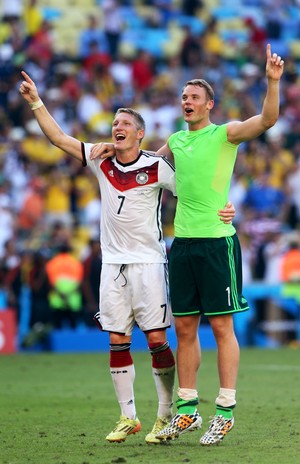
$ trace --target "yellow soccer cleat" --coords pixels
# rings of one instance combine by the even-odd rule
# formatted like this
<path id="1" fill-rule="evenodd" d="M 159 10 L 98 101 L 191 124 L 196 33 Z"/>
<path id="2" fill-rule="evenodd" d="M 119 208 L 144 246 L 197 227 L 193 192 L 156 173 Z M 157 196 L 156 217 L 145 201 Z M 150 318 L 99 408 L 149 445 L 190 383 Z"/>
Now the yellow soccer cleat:
<path id="1" fill-rule="evenodd" d="M 138 419 L 130 419 L 122 415 L 116 425 L 115 429 L 106 436 L 106 440 L 110 442 L 118 442 L 118 443 L 122 442 L 126 440 L 127 436 L 134 434 L 140 431 L 141 429 L 141 425 L 139 420 Z"/>
<path id="2" fill-rule="evenodd" d="M 145 438 L 146 443 L 151 444 L 156 444 L 161 443 L 161 440 L 156 437 L 157 434 L 165 428 L 167 427 L 171 420 L 171 417 L 157 417 L 157 418 L 153 427 L 150 433 L 147 434 Z"/>

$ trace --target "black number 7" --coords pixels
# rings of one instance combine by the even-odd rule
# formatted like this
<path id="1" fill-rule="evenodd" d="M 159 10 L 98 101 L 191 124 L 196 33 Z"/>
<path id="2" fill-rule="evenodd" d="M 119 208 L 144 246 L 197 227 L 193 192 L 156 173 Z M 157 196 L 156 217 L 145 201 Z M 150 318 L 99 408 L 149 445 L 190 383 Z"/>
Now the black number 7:
<path id="1" fill-rule="evenodd" d="M 117 197 L 121 200 L 121 202 L 119 208 L 117 212 L 117 214 L 120 214 L 121 210 L 125 200 L 125 196 L 121 196 L 121 195 Z"/>

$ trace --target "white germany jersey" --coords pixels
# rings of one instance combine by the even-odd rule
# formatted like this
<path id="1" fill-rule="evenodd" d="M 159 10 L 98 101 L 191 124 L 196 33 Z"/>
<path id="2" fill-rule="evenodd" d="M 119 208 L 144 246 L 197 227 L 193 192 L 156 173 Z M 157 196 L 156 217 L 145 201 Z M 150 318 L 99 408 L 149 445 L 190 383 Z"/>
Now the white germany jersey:
<path id="1" fill-rule="evenodd" d="M 82 144 L 83 165 L 87 164 L 92 169 L 98 180 L 100 188 L 102 205 L 101 210 L 101 243 L 103 263 L 119 264 L 142 263 L 163 263 L 167 261 L 165 244 L 163 240 L 161 218 L 161 206 L 163 188 L 170 189 L 175 197 L 175 174 L 174 167 L 165 158 L 151 154 L 141 150 L 138 157 L 135 161 L 125 164 L 121 163 L 114 157 L 103 160 L 99 159 L 91 160 L 89 155 L 93 144 Z"/>

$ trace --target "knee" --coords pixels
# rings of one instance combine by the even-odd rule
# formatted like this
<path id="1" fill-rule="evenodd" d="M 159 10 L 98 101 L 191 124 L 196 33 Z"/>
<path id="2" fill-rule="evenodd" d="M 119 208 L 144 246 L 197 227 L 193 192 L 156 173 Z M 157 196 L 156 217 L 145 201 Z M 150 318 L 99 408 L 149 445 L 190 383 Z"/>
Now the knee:
<path id="1" fill-rule="evenodd" d="M 147 333 L 146 336 L 148 344 L 155 343 L 153 344 L 161 343 L 165 343 L 167 340 L 166 331 L 164 330 L 160 330 L 162 331 L 155 331 Z"/>
<path id="2" fill-rule="evenodd" d="M 199 323 L 198 319 L 195 319 L 187 317 L 183 317 L 181 318 L 176 318 L 175 323 L 175 327 L 177 338 L 188 340 L 192 340 L 198 337 L 198 333 Z"/>
<path id="3" fill-rule="evenodd" d="M 116 345 L 119 344 L 124 344 L 128 343 L 131 344 L 131 337 L 112 332 L 110 332 L 109 335 L 110 344 Z"/>
<path id="4" fill-rule="evenodd" d="M 233 324 L 233 320 L 231 316 L 231 315 L 227 316 L 219 316 L 211 317 L 209 321 L 216 339 L 220 339 L 226 337 L 230 337 L 232 333 L 233 335 L 234 333 Z"/>

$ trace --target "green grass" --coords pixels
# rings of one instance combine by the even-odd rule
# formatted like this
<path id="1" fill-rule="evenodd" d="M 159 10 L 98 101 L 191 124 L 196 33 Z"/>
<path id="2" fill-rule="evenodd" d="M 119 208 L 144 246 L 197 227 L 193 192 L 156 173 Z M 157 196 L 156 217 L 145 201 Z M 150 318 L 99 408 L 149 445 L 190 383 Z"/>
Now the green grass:
<path id="1" fill-rule="evenodd" d="M 146 353 L 133 353 L 136 366 L 135 394 L 138 414 L 142 424 L 142 432 L 128 438 L 123 444 L 111 444 L 105 441 L 105 435 L 110 432 L 119 416 L 119 411 L 108 370 L 108 354 L 19 354 L 0 357 L 0 464 L 105 464 L 114 463 L 175 464 L 180 463 L 227 464 L 291 464 L 299 462 L 300 450 L 300 351 L 288 348 L 276 350 L 242 349 L 238 386 L 238 406 L 235 412 L 236 425 L 221 445 L 213 447 L 200 447 L 199 442 L 200 432 L 188 433 L 168 445 L 148 446 L 144 441 L 145 434 L 151 429 L 156 416 L 157 402 L 150 366 L 150 356 Z M 209 416 L 214 413 L 214 401 L 218 387 L 215 352 L 204 351 L 199 377 L 200 411 L 206 428 Z"/>

